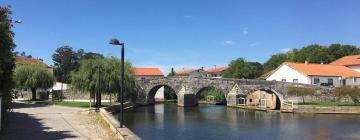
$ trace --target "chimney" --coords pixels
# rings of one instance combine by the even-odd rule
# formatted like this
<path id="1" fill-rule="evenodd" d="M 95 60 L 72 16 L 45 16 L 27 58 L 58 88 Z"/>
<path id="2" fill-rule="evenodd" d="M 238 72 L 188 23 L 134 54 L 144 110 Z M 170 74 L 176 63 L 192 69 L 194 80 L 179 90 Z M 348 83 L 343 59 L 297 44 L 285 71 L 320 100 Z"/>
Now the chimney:
<path id="1" fill-rule="evenodd" d="M 305 61 L 305 64 L 308 64 L 308 61 Z"/>

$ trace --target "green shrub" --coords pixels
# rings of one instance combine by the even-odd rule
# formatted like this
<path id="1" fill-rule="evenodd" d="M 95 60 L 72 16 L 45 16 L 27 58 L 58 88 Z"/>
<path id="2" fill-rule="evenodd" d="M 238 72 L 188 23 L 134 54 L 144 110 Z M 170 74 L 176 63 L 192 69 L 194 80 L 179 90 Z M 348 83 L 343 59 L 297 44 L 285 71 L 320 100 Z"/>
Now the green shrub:
<path id="1" fill-rule="evenodd" d="M 297 96 L 301 96 L 303 100 L 303 103 L 305 103 L 305 96 L 312 95 L 314 95 L 316 92 L 316 90 L 314 89 L 302 87 L 288 87 L 288 94 Z"/>
<path id="2" fill-rule="evenodd" d="M 358 87 L 336 87 L 335 90 L 335 95 L 341 98 L 345 96 L 350 96 L 354 103 L 359 103 L 360 97 L 360 88 Z"/>

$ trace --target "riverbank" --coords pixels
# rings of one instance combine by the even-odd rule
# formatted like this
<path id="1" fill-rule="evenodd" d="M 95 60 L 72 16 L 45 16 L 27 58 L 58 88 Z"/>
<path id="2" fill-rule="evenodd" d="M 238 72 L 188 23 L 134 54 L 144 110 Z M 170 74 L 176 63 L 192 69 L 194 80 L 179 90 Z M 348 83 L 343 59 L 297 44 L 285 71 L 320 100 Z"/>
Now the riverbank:
<path id="1" fill-rule="evenodd" d="M 322 114 L 360 114 L 360 106 L 320 106 L 302 105 L 297 105 L 297 107 L 293 109 L 293 112 L 296 113 L 305 113 Z"/>
<path id="2" fill-rule="evenodd" d="M 46 139 L 88 139 L 111 140 L 115 139 L 114 135 L 109 128 L 105 126 L 105 124 L 97 113 L 95 113 L 84 108 L 71 107 L 57 106 L 51 105 L 31 104 L 27 103 L 15 102 L 13 105 L 13 111 L 9 113 L 6 119 L 6 124 L 2 133 L 1 134 L 0 139 L 15 139 L 20 140 L 35 139 L 39 140 Z"/>
<path id="3" fill-rule="evenodd" d="M 113 115 L 114 112 L 118 112 L 120 110 L 120 106 L 118 105 L 113 105 L 115 106 L 111 106 L 102 108 L 101 107 L 99 113 L 102 118 L 107 124 L 110 129 L 111 129 L 118 139 L 125 140 L 140 140 L 140 138 L 138 136 L 125 126 L 122 128 L 119 127 L 120 125 L 119 121 Z M 129 109 L 134 107 L 134 105 L 130 103 L 125 103 L 124 106 L 124 110 Z"/>

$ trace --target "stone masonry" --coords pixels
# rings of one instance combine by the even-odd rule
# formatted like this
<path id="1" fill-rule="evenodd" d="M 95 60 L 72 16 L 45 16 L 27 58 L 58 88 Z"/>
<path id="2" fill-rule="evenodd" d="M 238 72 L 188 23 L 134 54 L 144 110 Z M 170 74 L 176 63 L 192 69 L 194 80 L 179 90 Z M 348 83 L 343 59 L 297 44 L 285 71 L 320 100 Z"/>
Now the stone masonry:
<path id="1" fill-rule="evenodd" d="M 240 96 L 245 96 L 257 90 L 264 91 L 270 94 L 275 94 L 281 104 L 283 101 L 288 99 L 287 88 L 291 86 L 312 88 L 316 89 L 317 93 L 330 93 L 331 88 L 313 85 L 273 81 L 258 80 L 248 79 L 210 78 L 204 78 L 182 77 L 172 77 L 170 78 L 165 78 L 146 80 L 137 80 L 138 90 L 137 95 L 135 100 L 137 104 L 142 105 L 155 104 L 154 96 L 157 90 L 162 87 L 165 86 L 172 88 L 178 96 L 178 106 L 193 106 L 198 104 L 198 99 L 200 91 L 208 87 L 214 87 L 221 90 L 223 94 L 224 93 L 227 100 L 227 106 L 237 106 L 237 98 Z"/>

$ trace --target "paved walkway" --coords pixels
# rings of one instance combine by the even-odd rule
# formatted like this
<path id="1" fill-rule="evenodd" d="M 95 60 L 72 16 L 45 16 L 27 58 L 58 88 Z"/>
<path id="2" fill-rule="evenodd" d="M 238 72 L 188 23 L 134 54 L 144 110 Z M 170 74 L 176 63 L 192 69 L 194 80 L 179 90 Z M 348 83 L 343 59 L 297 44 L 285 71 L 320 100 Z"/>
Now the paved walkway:
<path id="1" fill-rule="evenodd" d="M 54 106 L 37 105 L 20 103 L 15 103 L 13 112 L 10 112 L 6 124 L 4 132 L 1 134 L 0 139 L 29 140 L 29 139 L 40 140 L 46 140 L 69 139 L 85 139 L 108 140 L 115 139 L 113 134 L 109 128 L 104 124 L 100 118 L 100 116 L 92 112 L 87 111 L 87 109 L 66 107 Z"/>

